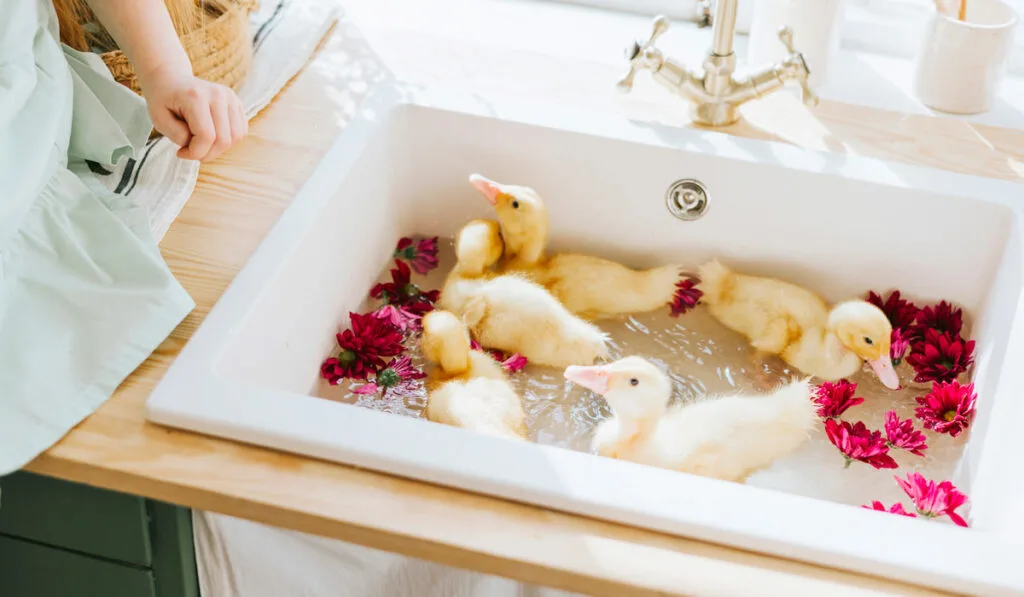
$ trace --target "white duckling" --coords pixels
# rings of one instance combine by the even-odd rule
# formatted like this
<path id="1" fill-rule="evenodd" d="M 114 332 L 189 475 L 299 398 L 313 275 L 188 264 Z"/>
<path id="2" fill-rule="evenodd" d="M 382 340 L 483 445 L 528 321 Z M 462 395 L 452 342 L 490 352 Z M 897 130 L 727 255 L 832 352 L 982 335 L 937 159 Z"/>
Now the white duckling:
<path id="1" fill-rule="evenodd" d="M 866 360 L 882 383 L 890 389 L 899 389 L 900 383 L 890 357 L 891 324 L 885 314 L 877 307 L 863 300 L 850 300 L 830 308 L 823 299 L 811 291 L 777 279 L 738 274 L 714 259 L 699 268 L 700 286 L 704 293 L 702 300 L 712 315 L 729 328 L 746 336 L 757 351 L 776 355 L 803 372 L 824 380 L 833 381 L 854 375 Z"/>
<path id="2" fill-rule="evenodd" d="M 455 315 L 447 311 L 435 310 L 425 315 L 422 321 L 423 329 L 421 348 L 425 358 L 437 366 L 428 373 L 426 384 L 428 395 L 426 417 L 432 421 L 509 439 L 527 439 L 525 418 L 520 399 L 511 386 L 503 369 L 490 355 L 478 350 L 472 350 L 468 330 Z"/>
<path id="3" fill-rule="evenodd" d="M 498 275 L 488 271 L 501 256 L 503 247 L 497 222 L 485 220 L 472 220 L 457 234 L 455 246 L 457 262 L 444 284 L 438 304 L 441 308 L 459 315 L 482 346 L 523 355 L 533 364 L 561 368 L 574 364 L 590 364 L 608 355 L 608 336 L 597 327 L 572 314 L 543 287 L 521 276 L 513 274 Z"/>
<path id="4" fill-rule="evenodd" d="M 545 287 L 571 311 L 588 319 L 596 319 L 623 314 L 647 312 L 663 308 L 672 302 L 681 271 L 679 265 L 670 265 L 644 270 L 635 270 L 610 260 L 587 255 L 569 254 L 544 255 L 548 237 L 548 214 L 543 200 L 533 188 L 501 184 L 474 173 L 469 181 L 495 207 L 506 251 L 500 267 L 502 271 L 514 271 L 524 273 Z"/>
<path id="5" fill-rule="evenodd" d="M 818 419 L 808 380 L 792 382 L 766 395 L 735 395 L 708 399 L 687 405 L 668 407 L 673 385 L 667 375 L 642 357 L 630 356 L 602 366 L 575 366 L 565 369 L 566 378 L 603 396 L 613 411 L 613 417 L 601 423 L 594 436 L 594 448 L 599 455 L 724 480 L 743 482 L 750 475 L 798 449 L 807 440 Z"/>

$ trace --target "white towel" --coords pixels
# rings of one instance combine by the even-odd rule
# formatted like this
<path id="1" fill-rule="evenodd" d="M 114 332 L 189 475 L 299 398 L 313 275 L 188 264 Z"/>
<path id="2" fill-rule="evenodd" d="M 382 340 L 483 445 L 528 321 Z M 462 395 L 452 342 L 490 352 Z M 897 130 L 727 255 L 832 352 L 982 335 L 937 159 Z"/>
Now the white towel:
<path id="1" fill-rule="evenodd" d="M 200 586 L 202 597 L 582 597 L 556 590 L 527 585 L 503 578 L 471 572 L 320 537 L 279 529 L 232 517 L 202 512 L 193 512 L 195 539 Z"/>
<path id="2" fill-rule="evenodd" d="M 298 0 L 263 0 L 259 10 L 251 14 L 254 55 L 251 69 L 238 95 L 250 119 L 268 104 L 271 100 L 310 58 L 319 42 L 339 17 L 341 8 L 330 2 L 302 2 Z M 176 158 L 178 147 L 168 139 L 161 137 L 149 142 L 137 159 L 122 160 L 112 172 L 96 164 L 89 164 L 107 187 L 118 194 L 130 197 L 149 212 L 150 228 L 156 240 L 161 240 L 195 189 L 199 168 L 198 162 Z"/>

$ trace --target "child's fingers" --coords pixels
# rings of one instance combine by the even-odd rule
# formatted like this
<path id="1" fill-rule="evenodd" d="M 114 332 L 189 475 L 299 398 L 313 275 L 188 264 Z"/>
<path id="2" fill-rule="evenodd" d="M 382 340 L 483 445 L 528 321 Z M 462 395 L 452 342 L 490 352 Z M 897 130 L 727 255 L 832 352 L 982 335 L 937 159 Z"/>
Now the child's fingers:
<path id="1" fill-rule="evenodd" d="M 232 143 L 232 129 L 228 103 L 223 96 L 218 97 L 216 95 L 210 106 L 211 117 L 215 128 L 215 139 L 210 151 L 203 159 L 208 160 L 214 159 L 230 147 Z"/>
<path id="2" fill-rule="evenodd" d="M 231 124 L 231 140 L 232 144 L 237 142 L 243 138 L 248 132 L 248 122 L 243 112 L 240 101 L 235 100 L 232 104 L 229 113 Z"/>
<path id="3" fill-rule="evenodd" d="M 208 155 L 216 139 L 216 132 L 209 102 L 206 98 L 201 97 L 195 90 L 190 90 L 189 99 L 183 106 L 182 115 L 187 123 L 192 136 L 187 147 L 178 154 L 185 159 L 202 160 Z"/>
<path id="4" fill-rule="evenodd" d="M 176 145 L 180 147 L 186 146 L 189 142 L 191 135 L 188 125 L 170 111 L 162 107 L 160 109 L 154 110 L 151 116 L 153 120 L 154 129 L 169 139 Z"/>

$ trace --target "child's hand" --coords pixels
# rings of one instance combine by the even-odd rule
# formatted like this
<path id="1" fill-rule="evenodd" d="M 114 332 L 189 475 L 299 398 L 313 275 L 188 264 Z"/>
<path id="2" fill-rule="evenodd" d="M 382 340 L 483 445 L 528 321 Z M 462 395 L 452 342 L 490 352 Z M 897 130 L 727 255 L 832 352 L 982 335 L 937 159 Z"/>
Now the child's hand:
<path id="1" fill-rule="evenodd" d="M 214 159 L 246 135 L 248 126 L 240 101 L 232 89 L 225 86 L 200 79 L 189 74 L 171 73 L 150 73 L 143 87 L 143 95 L 147 101 L 149 113 L 155 129 L 180 147 L 177 156 L 184 159 L 208 161 Z"/>

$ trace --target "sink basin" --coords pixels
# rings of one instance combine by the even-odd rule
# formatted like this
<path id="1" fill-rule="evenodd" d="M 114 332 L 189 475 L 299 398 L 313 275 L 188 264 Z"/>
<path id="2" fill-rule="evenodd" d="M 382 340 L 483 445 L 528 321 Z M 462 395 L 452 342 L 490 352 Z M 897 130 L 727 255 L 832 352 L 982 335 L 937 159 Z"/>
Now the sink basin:
<path id="1" fill-rule="evenodd" d="M 845 155 L 827 154 L 720 134 L 633 122 L 612 114 L 388 84 L 377 89 L 193 337 L 146 404 L 149 419 L 157 423 L 654 530 L 955 591 L 986 594 L 1024 594 L 1021 496 L 1024 447 L 1017 439 L 1024 399 L 1024 324 L 1019 314 L 1024 268 L 1021 230 L 1024 186 Z M 693 265 L 716 255 L 752 273 L 769 273 L 818 290 L 830 301 L 863 294 L 866 289 L 899 288 L 917 299 L 954 301 L 970 312 L 978 345 L 973 375 L 979 394 L 978 414 L 954 481 L 971 496 L 970 528 L 873 512 L 843 504 L 641 466 L 541 444 L 511 442 L 408 417 L 397 416 L 315 397 L 320 363 L 333 347 L 338 323 L 359 308 L 401 235 L 422 234 L 450 237 L 470 217 L 491 217 L 490 208 L 466 182 L 469 172 L 537 188 L 549 200 L 553 247 L 595 253 L 636 266 L 673 262 Z M 674 218 L 666 208 L 665 192 L 676 180 L 697 178 L 708 189 L 708 211 L 694 222 Z"/>

